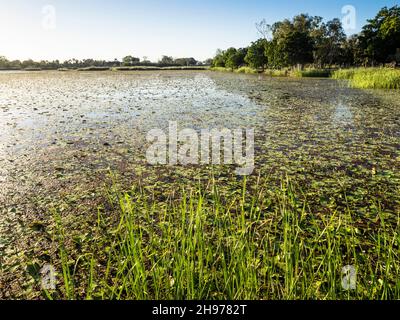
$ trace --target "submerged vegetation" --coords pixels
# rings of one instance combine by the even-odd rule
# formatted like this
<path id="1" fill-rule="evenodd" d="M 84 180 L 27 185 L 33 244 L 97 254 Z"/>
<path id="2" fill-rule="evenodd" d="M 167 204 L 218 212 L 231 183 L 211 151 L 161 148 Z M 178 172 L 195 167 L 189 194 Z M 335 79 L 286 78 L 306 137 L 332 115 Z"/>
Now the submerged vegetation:
<path id="1" fill-rule="evenodd" d="M 154 200 L 154 194 L 139 185 L 124 193 L 115 188 L 110 189 L 108 198 L 112 207 L 117 209 L 119 217 L 111 222 L 107 210 L 99 210 L 97 222 L 88 235 L 83 238 L 70 235 L 64 231 L 62 219 L 55 213 L 59 246 L 60 268 L 63 275 L 61 294 L 63 298 L 110 299 L 400 299 L 400 258 L 399 217 L 388 216 L 378 203 L 370 202 L 370 215 L 361 218 L 349 206 L 341 209 L 332 207 L 330 213 L 313 212 L 307 198 L 297 186 L 284 178 L 280 187 L 272 189 L 270 184 L 258 182 L 249 186 L 244 179 L 241 187 L 228 194 L 214 180 L 210 180 L 204 189 L 186 190 L 183 186 L 180 192 L 164 201 Z M 354 267 L 357 273 L 357 290 L 344 291 L 342 269 L 349 265 Z M 49 298 L 56 293 L 47 292 Z"/>

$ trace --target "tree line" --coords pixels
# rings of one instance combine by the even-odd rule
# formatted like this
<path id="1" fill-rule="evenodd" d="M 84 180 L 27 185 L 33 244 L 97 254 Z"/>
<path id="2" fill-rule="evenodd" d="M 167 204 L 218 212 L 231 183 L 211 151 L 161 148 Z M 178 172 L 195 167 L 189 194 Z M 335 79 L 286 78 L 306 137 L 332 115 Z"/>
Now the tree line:
<path id="1" fill-rule="evenodd" d="M 349 37 L 345 34 L 342 23 L 338 18 L 324 23 L 322 17 L 305 14 L 296 15 L 292 20 L 286 19 L 270 25 L 264 20 L 256 25 L 261 37 L 248 47 L 236 49 L 232 47 L 223 51 L 219 49 L 212 62 L 213 67 L 222 67 L 235 69 L 245 65 L 255 69 L 263 69 L 268 68 L 275 69 L 311 66 L 317 68 L 323 68 L 337 66 L 372 66 L 383 65 L 387 63 L 400 64 L 400 6 L 389 8 L 385 7 L 379 11 L 375 18 L 368 20 L 360 33 Z"/>
<path id="2" fill-rule="evenodd" d="M 63 69 L 61 68 L 76 69 L 96 66 L 97 67 L 106 67 L 110 68 L 115 67 L 143 66 L 164 67 L 169 67 L 201 66 L 212 62 L 210 61 L 200 62 L 193 58 L 175 58 L 168 56 L 164 56 L 157 62 L 151 62 L 145 57 L 141 59 L 130 55 L 125 57 L 120 62 L 117 58 L 111 61 L 102 60 L 86 59 L 78 60 L 80 59 L 70 59 L 62 62 L 58 60 L 50 61 L 34 61 L 30 59 L 25 61 L 15 60 L 11 61 L 4 57 L 0 56 L 0 69 L 16 70 L 34 68 L 46 70 Z"/>

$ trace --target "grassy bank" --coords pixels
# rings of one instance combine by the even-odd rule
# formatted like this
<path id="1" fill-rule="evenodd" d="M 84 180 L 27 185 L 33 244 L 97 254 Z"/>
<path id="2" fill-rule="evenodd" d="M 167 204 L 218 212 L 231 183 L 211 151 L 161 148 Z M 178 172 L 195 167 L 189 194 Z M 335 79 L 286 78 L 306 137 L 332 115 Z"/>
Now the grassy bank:
<path id="1" fill-rule="evenodd" d="M 81 68 L 77 69 L 78 72 L 85 71 L 108 71 L 111 69 L 108 67 L 98 67 L 95 66 L 91 67 Z"/>
<path id="2" fill-rule="evenodd" d="M 26 68 L 22 70 L 26 71 L 42 71 L 42 69 L 40 68 Z"/>
<path id="3" fill-rule="evenodd" d="M 326 78 L 331 75 L 331 71 L 324 69 L 309 69 L 301 70 L 279 69 L 281 70 L 275 69 L 267 69 L 263 71 L 258 70 L 248 67 L 241 67 L 237 69 L 234 69 L 222 67 L 213 67 L 209 69 L 213 71 L 226 72 L 242 73 L 251 74 L 257 74 L 259 73 L 274 77 L 309 77 Z"/>
<path id="4" fill-rule="evenodd" d="M 60 296 L 64 298 L 139 299 L 400 299 L 399 217 L 388 216 L 377 203 L 371 203 L 372 218 L 357 219 L 357 213 L 348 208 L 333 210 L 331 214 L 314 212 L 300 190 L 285 179 L 280 187 L 273 189 L 267 184 L 248 186 L 244 180 L 242 188 L 230 194 L 223 194 L 220 187 L 212 181 L 204 188 L 189 191 L 182 188 L 177 197 L 168 197 L 163 201 L 158 201 L 148 189 L 137 187 L 126 193 L 110 190 L 108 208 L 114 208 L 119 212 L 117 220 L 112 220 L 107 210 L 100 210 L 92 230 L 80 235 L 73 235 L 64 230 L 62 219 L 56 214 L 59 254 L 59 269 L 62 279 Z M 347 291 L 342 288 L 342 268 L 352 264 L 357 270 L 357 290 Z M 48 297 L 54 297 L 53 293 L 47 292 Z"/>
<path id="5" fill-rule="evenodd" d="M 254 74 L 261 73 L 261 72 L 257 70 L 250 67 L 241 67 L 237 69 L 235 69 L 224 67 L 212 67 L 208 70 L 220 72 L 230 72 L 237 73 L 250 74 Z"/>
<path id="6" fill-rule="evenodd" d="M 378 68 L 358 68 L 356 69 L 347 69 L 339 70 L 334 72 L 332 77 L 335 79 L 348 80 L 351 86 L 357 88 L 374 89 L 378 88 L 383 89 L 400 89 L 400 69 Z"/>
<path id="7" fill-rule="evenodd" d="M 251 74 L 255 74 L 259 73 L 258 70 L 248 67 L 241 67 L 235 70 L 234 71 L 234 72 L 239 73 Z"/>
<path id="8" fill-rule="evenodd" d="M 326 69 L 313 69 L 297 70 L 283 69 L 279 70 L 273 69 L 269 69 L 259 72 L 257 70 L 247 67 L 243 67 L 236 69 L 218 67 L 214 67 L 209 70 L 224 72 L 247 73 L 262 73 L 269 76 L 276 77 L 288 77 L 307 78 L 311 77 L 320 78 L 331 78 L 339 80 L 348 80 L 351 87 L 369 89 L 400 89 L 400 69 L 380 68 L 360 68 L 332 70 Z"/>
<path id="9" fill-rule="evenodd" d="M 231 68 L 221 67 L 211 67 L 210 69 L 211 71 L 224 72 L 232 72 L 235 70 Z"/>
<path id="10" fill-rule="evenodd" d="M 310 68 L 310 69 L 299 70 L 283 69 L 278 70 L 274 69 L 268 69 L 264 71 L 264 74 L 274 77 L 283 77 L 304 78 L 326 78 L 330 77 L 331 73 L 331 71 L 327 69 L 314 69 Z"/>

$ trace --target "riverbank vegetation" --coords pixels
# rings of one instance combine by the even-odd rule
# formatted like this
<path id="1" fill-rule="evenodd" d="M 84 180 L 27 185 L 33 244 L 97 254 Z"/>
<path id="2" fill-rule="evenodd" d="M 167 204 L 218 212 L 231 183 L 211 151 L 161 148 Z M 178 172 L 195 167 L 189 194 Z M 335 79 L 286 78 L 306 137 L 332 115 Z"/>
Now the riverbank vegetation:
<path id="1" fill-rule="evenodd" d="M 382 8 L 374 19 L 369 20 L 360 33 L 347 38 L 345 33 L 341 21 L 336 19 L 326 22 L 320 17 L 301 14 L 290 20 L 286 19 L 270 25 L 264 20 L 256 26 L 263 37 L 252 43 L 249 47 L 236 49 L 232 47 L 225 50 L 218 50 L 211 65 L 215 68 L 225 68 L 236 70 L 240 68 L 247 67 L 263 72 L 268 69 L 267 74 L 274 74 L 269 70 L 278 70 L 278 74 L 290 74 L 296 76 L 315 77 L 329 76 L 332 69 L 355 67 L 369 67 L 380 66 L 395 67 L 400 64 L 400 7 Z M 354 85 L 358 84 L 362 87 L 372 87 L 369 81 L 354 80 Z M 372 78 L 379 78 L 385 71 L 378 72 L 370 69 L 370 74 L 377 72 Z M 394 87 L 390 81 L 390 85 L 385 84 L 378 87 Z M 361 75 L 366 71 L 360 71 Z M 377 86 L 381 82 L 377 81 Z"/>
<path id="2" fill-rule="evenodd" d="M 206 70 L 209 68 L 205 66 L 173 66 L 165 67 L 143 66 L 130 66 L 132 67 L 126 66 L 128 67 L 116 67 L 112 68 L 104 67 L 94 67 L 80 68 L 75 70 L 80 72 L 85 71 L 158 71 L 165 70 L 169 71 L 178 70 Z M 60 68 L 59 71 L 75 71 L 74 69 L 70 69 Z"/>
<path id="3" fill-rule="evenodd" d="M 246 66 L 244 66 L 237 69 L 228 68 L 224 67 L 211 67 L 210 69 L 211 71 L 228 72 L 240 73 L 251 74 L 263 74 L 274 77 L 297 77 L 301 78 L 310 77 L 327 78 L 331 76 L 333 70 L 325 69 L 304 69 L 302 70 L 285 68 L 281 69 L 265 69 L 262 71 Z"/>

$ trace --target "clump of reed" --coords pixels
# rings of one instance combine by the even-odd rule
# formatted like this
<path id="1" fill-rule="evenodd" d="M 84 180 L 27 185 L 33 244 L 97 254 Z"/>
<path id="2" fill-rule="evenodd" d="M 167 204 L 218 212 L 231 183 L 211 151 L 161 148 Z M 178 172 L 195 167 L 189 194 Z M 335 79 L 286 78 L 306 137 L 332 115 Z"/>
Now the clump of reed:
<path id="1" fill-rule="evenodd" d="M 233 72 L 233 69 L 232 68 L 222 67 L 211 67 L 210 69 L 211 71 L 224 72 Z"/>
<path id="2" fill-rule="evenodd" d="M 357 68 L 355 69 L 347 69 L 335 71 L 332 76 L 335 79 L 348 80 L 351 87 L 357 88 L 372 89 L 400 89 L 400 69 L 384 68 Z"/>
<path id="3" fill-rule="evenodd" d="M 290 75 L 290 71 L 287 69 L 266 69 L 265 71 L 264 69 L 264 74 L 269 75 L 267 76 L 278 77 L 288 77 Z"/>
<path id="4" fill-rule="evenodd" d="M 253 74 L 255 74 L 259 73 L 258 70 L 255 69 L 250 67 L 241 67 L 233 71 L 236 73 Z"/>

